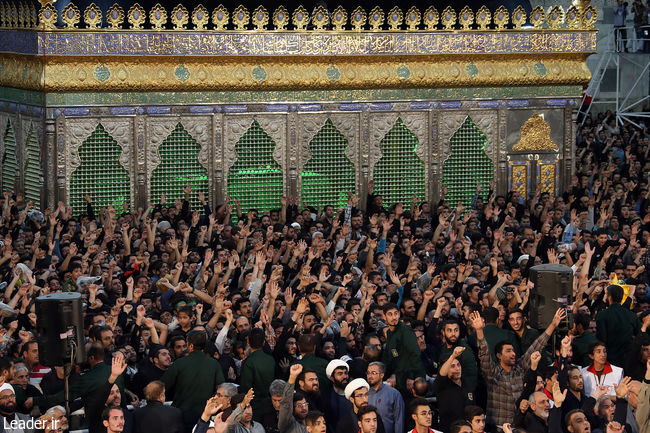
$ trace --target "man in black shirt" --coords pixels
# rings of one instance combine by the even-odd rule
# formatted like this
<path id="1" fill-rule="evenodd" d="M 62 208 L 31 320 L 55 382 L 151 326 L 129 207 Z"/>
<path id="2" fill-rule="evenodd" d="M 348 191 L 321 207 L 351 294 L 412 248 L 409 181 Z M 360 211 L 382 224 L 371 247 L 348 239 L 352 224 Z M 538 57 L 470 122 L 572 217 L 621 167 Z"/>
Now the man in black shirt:
<path id="1" fill-rule="evenodd" d="M 462 346 L 457 346 L 443 364 L 440 369 L 439 374 L 433 385 L 433 392 L 437 397 L 440 416 L 440 422 L 439 429 L 443 431 L 449 431 L 452 422 L 459 419 L 463 419 L 465 406 L 475 404 L 472 389 L 462 377 L 462 367 L 458 359 L 466 348 Z"/>

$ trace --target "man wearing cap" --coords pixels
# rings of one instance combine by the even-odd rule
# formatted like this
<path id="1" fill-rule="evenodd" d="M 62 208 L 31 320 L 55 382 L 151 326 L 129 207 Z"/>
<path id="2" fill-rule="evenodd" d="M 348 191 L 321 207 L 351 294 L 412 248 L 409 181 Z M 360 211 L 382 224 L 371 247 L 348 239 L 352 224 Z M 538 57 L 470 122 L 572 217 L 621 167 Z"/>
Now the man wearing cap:
<path id="1" fill-rule="evenodd" d="M 366 380 L 361 378 L 358 378 L 351 381 L 345 388 L 345 396 L 352 404 L 353 410 L 347 412 L 343 418 L 339 422 L 336 428 L 336 433 L 346 433 L 358 431 L 359 427 L 359 420 L 358 415 L 359 409 L 368 405 L 368 394 L 370 386 Z M 385 433 L 384 426 L 380 416 L 379 418 L 378 416 L 376 433 Z"/>
<path id="2" fill-rule="evenodd" d="M 35 430 L 24 428 L 20 425 L 32 419 L 29 415 L 16 413 L 16 399 L 13 386 L 5 382 L 0 388 L 0 416 L 2 420 L 0 425 L 1 431 L 9 433 L 31 433 Z M 7 428 L 13 423 L 19 428 Z"/>
<path id="3" fill-rule="evenodd" d="M 331 382 L 331 389 L 329 399 L 325 400 L 329 402 L 329 409 L 326 414 L 329 417 L 326 419 L 328 426 L 333 429 L 336 428 L 337 424 L 353 409 L 352 405 L 345 394 L 345 390 L 349 380 L 349 368 L 347 363 L 340 359 L 334 359 L 327 364 L 326 373 Z"/>

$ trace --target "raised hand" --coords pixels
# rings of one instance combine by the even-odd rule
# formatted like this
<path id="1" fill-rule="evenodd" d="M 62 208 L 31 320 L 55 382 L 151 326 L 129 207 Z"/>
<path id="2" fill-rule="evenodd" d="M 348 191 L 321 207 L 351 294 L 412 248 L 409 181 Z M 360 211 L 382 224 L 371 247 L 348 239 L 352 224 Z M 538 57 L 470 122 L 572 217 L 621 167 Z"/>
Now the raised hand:
<path id="1" fill-rule="evenodd" d="M 553 389 L 552 387 L 553 395 L 553 400 L 556 407 L 560 407 L 564 401 L 566 397 L 568 390 L 568 388 L 563 391 L 562 392 L 558 381 L 553 382 Z"/>
<path id="2" fill-rule="evenodd" d="M 531 364 L 531 370 L 535 371 L 536 370 L 541 359 L 541 355 L 539 351 L 536 351 L 531 354 L 530 360 Z"/>
<path id="3" fill-rule="evenodd" d="M 454 348 L 452 355 L 455 358 L 457 358 L 464 352 L 465 348 L 466 347 L 460 346 L 458 346 Z"/>
<path id="4" fill-rule="evenodd" d="M 484 327 L 484 321 L 480 314 L 479 315 L 478 311 L 474 311 L 474 312 L 470 314 L 470 323 L 473 328 L 478 331 L 478 330 L 482 330 Z"/>
<path id="5" fill-rule="evenodd" d="M 295 380 L 300 373 L 302 372 L 303 368 L 304 367 L 300 364 L 295 364 L 290 367 L 289 375 L 290 383 L 295 383 Z M 293 381 L 290 380 L 293 378 Z"/>
<path id="6" fill-rule="evenodd" d="M 127 365 L 125 361 L 124 356 L 121 352 L 117 352 L 112 359 L 111 372 L 111 376 L 115 378 L 119 377 L 126 369 Z"/>
<path id="7" fill-rule="evenodd" d="M 629 384 L 631 380 L 631 377 L 627 376 L 619 383 L 620 384 L 614 386 L 617 398 L 624 398 L 626 397 L 629 390 Z"/>

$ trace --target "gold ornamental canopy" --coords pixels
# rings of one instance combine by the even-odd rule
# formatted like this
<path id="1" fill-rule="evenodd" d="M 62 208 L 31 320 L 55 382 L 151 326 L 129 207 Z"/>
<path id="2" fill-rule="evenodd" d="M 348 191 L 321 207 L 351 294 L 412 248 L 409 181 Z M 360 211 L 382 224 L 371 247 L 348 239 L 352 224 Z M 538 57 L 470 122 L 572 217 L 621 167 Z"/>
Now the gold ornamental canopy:
<path id="1" fill-rule="evenodd" d="M 386 12 L 379 7 L 366 10 L 360 6 L 349 12 L 340 5 L 330 11 L 321 5 L 310 12 L 301 6 L 290 12 L 283 5 L 271 12 L 261 5 L 251 12 L 241 5 L 231 11 L 221 4 L 211 11 L 200 4 L 190 11 L 180 3 L 170 11 L 158 3 L 148 11 L 136 2 L 127 10 L 117 3 L 103 12 L 95 3 L 91 3 L 83 12 L 73 3 L 68 4 L 59 14 L 52 1 L 42 0 L 39 9 L 32 3 L 0 1 L 0 29 L 28 29 L 37 28 L 45 30 L 70 29 L 94 30 L 98 28 L 162 31 L 166 29 L 204 31 L 315 31 L 319 32 L 370 31 L 376 32 L 389 31 L 483 31 L 490 30 L 501 31 L 510 29 L 538 31 L 543 29 L 592 30 L 599 13 L 588 1 L 578 0 L 565 11 L 561 6 L 557 5 L 545 10 L 539 5 L 528 14 L 520 4 L 511 13 L 503 5 L 492 11 L 484 5 L 474 12 L 468 5 L 458 10 L 449 6 L 439 12 L 433 5 L 422 11 L 414 6 L 405 11 L 396 6 Z"/>

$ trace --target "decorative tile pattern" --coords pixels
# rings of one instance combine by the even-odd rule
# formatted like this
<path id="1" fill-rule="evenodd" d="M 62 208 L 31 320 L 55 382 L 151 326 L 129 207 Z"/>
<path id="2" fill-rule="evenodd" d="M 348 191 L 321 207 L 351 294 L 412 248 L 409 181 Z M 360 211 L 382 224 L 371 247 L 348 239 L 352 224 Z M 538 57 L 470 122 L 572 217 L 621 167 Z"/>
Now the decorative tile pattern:
<path id="1" fill-rule="evenodd" d="M 195 210 L 201 206 L 197 199 L 197 193 L 202 192 L 208 197 L 208 172 L 198 161 L 198 157 L 201 147 L 196 141 L 184 128 L 179 122 L 171 133 L 158 148 L 159 164 L 153 171 L 150 181 L 151 203 L 159 203 L 162 194 L 166 194 L 167 202 L 172 203 L 177 199 L 182 199 L 184 195 L 183 190 L 188 184 L 192 184 L 192 192 L 190 196 L 190 203 Z"/>
<path id="2" fill-rule="evenodd" d="M 242 212 L 246 213 L 249 209 L 256 209 L 262 211 L 279 207 L 281 197 L 283 193 L 283 174 L 280 166 L 273 156 L 277 143 L 262 129 L 257 121 L 253 121 L 250 127 L 235 145 L 237 159 L 228 172 L 227 183 L 227 193 L 234 201 L 239 200 Z"/>
<path id="3" fill-rule="evenodd" d="M 597 33 L 589 31 L 553 31 L 545 32 L 515 31 L 499 33 L 495 32 L 439 33 L 418 32 L 410 33 L 375 33 L 371 32 L 353 33 L 252 33 L 244 32 L 210 33 L 172 32 L 167 33 L 139 31 L 119 32 L 92 31 L 76 32 L 63 31 L 35 33 L 31 31 L 7 30 L 0 39 L 0 51 L 28 54 L 53 55 L 169 55 L 173 56 L 188 55 L 204 56 L 293 55 L 328 56 L 333 55 L 375 55 L 380 54 L 403 55 L 454 54 L 500 54 L 523 53 L 569 53 L 596 52 Z"/>
<path id="4" fill-rule="evenodd" d="M 401 118 L 398 118 L 391 129 L 380 142 L 380 147 L 382 155 L 374 168 L 373 179 L 375 183 L 374 193 L 382 196 L 384 204 L 389 206 L 399 202 L 405 203 L 410 202 L 415 194 L 421 201 L 425 196 L 425 178 L 424 163 L 416 154 L 419 144 L 417 137 L 407 128 Z"/>
<path id="5" fill-rule="evenodd" d="M 348 146 L 348 141 L 343 135 L 328 118 L 325 124 L 309 143 L 311 157 L 305 165 L 301 174 L 302 200 L 303 204 L 314 206 L 332 205 L 336 208 L 345 207 L 348 199 L 348 192 L 355 192 L 355 169 L 353 164 L 346 155 Z"/>
<path id="6" fill-rule="evenodd" d="M 509 185 L 508 190 L 518 192 L 520 196 L 526 199 L 528 196 L 528 188 L 530 180 L 529 172 L 530 168 L 528 162 L 511 162 L 510 165 Z"/>
<path id="7" fill-rule="evenodd" d="M 559 179 L 558 161 L 554 160 L 541 161 L 541 160 L 537 162 L 537 177 L 538 181 L 541 185 L 542 192 L 548 192 L 551 196 L 555 196 L 557 194 L 557 190 Z"/>
<path id="8" fill-rule="evenodd" d="M 70 203 L 74 210 L 75 216 L 86 211 L 86 203 L 84 197 L 87 194 L 91 195 L 94 205 L 98 208 L 109 206 L 120 207 L 125 203 L 130 203 L 130 181 L 128 173 L 120 163 L 122 148 L 105 130 L 100 123 L 94 131 L 82 144 L 78 150 L 80 164 L 72 174 L 70 184 Z"/>
<path id="9" fill-rule="evenodd" d="M 443 164 L 443 182 L 448 188 L 447 200 L 453 205 L 462 201 L 466 208 L 470 207 L 478 183 L 482 184 L 482 196 L 486 196 L 489 189 L 488 182 L 494 178 L 494 166 L 492 161 L 486 153 L 487 138 L 468 116 L 450 140 L 451 154 Z"/>

